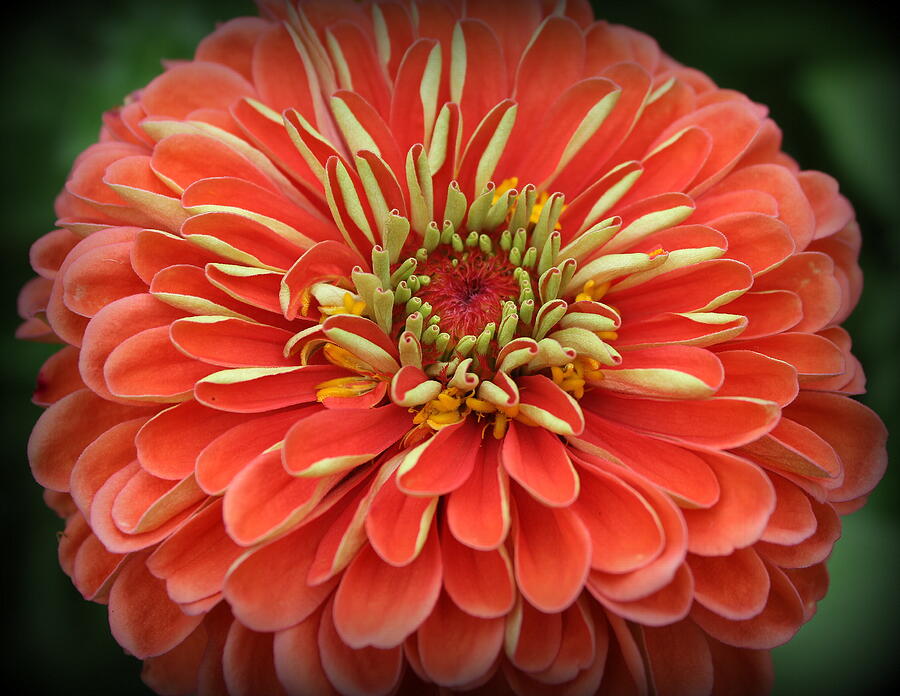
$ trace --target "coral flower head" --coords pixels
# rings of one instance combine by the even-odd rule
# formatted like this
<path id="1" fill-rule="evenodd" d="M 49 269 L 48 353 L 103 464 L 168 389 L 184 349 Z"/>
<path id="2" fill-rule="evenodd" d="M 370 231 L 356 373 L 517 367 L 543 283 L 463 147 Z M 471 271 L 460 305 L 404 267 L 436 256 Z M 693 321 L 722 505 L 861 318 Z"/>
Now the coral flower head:
<path id="1" fill-rule="evenodd" d="M 23 337 L 66 344 L 42 368 L 35 400 L 46 407 L 28 445 L 33 474 L 66 524 L 60 547 L 62 565 L 86 599 L 106 603 L 115 640 L 144 662 L 145 683 L 162 694 L 436 694 L 440 688 L 477 694 L 758 694 L 772 685 L 769 649 L 786 642 L 813 613 L 827 586 L 826 562 L 845 514 L 861 506 L 885 469 L 885 430 L 876 416 L 848 395 L 862 393 L 865 379 L 841 324 L 860 297 L 859 229 L 833 178 L 800 167 L 780 150 L 780 132 L 761 106 L 667 57 L 645 34 L 594 20 L 585 0 L 525 0 L 511 9 L 489 0 L 263 2 L 262 17 L 230 20 L 201 42 L 193 60 L 176 63 L 105 116 L 100 141 L 81 154 L 57 203 L 59 226 L 32 247 L 36 278 L 22 291 Z"/>

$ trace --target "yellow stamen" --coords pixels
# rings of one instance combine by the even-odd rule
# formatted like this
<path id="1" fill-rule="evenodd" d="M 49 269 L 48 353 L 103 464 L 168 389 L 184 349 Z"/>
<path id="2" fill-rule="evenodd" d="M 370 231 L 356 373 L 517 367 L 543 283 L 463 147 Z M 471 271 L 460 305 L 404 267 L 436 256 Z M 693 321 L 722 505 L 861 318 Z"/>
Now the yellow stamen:
<path id="1" fill-rule="evenodd" d="M 447 391 L 443 391 L 434 401 L 430 402 L 434 409 L 440 412 L 453 412 L 458 410 L 462 401 L 459 397 L 451 396 Z"/>
<path id="2" fill-rule="evenodd" d="M 468 397 L 466 400 L 466 404 L 470 410 L 480 413 L 488 414 L 496 412 L 497 408 L 492 404 L 486 401 L 472 397 Z"/>
<path id="3" fill-rule="evenodd" d="M 602 331 L 595 334 L 600 338 L 606 341 L 613 341 L 618 339 L 618 334 L 614 331 Z"/>
<path id="4" fill-rule="evenodd" d="M 432 413 L 427 419 L 429 424 L 446 425 L 454 424 L 462 421 L 466 416 L 458 411 L 447 411 L 445 412 Z"/>
<path id="5" fill-rule="evenodd" d="M 376 382 L 373 380 L 356 376 L 351 376 L 332 379 L 316 385 L 316 398 L 320 402 L 327 398 L 337 397 L 340 398 L 350 398 L 366 394 L 376 387 Z"/>
<path id="6" fill-rule="evenodd" d="M 506 415 L 502 413 L 498 413 L 494 420 L 493 431 L 493 435 L 495 439 L 502 439 L 506 432 L 508 425 L 508 419 Z"/>
<path id="7" fill-rule="evenodd" d="M 608 282 L 597 285 L 594 280 L 588 280 L 583 286 L 582 291 L 576 297 L 576 301 L 598 301 L 606 294 L 611 284 Z"/>
<path id="8" fill-rule="evenodd" d="M 333 343 L 326 343 L 323 349 L 323 352 L 327 360 L 335 365 L 355 372 L 364 373 L 374 373 L 372 367 L 358 358 L 347 350 Z"/>
<path id="9" fill-rule="evenodd" d="M 348 314 L 360 316 L 365 310 L 366 306 L 365 302 L 356 298 L 351 292 L 345 292 L 341 305 L 320 305 L 319 309 L 324 317 L 342 314 Z"/>

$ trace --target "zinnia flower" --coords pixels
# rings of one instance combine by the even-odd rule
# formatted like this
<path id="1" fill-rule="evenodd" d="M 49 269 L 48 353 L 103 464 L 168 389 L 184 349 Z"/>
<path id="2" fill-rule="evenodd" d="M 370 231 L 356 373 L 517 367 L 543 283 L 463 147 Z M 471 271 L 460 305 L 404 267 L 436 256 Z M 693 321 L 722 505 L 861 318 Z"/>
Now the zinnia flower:
<path id="1" fill-rule="evenodd" d="M 490 694 L 761 693 L 773 681 L 768 649 L 785 642 L 812 616 L 827 587 L 826 560 L 840 532 L 840 516 L 860 507 L 885 470 L 885 428 L 872 412 L 848 396 L 863 391 L 864 377 L 841 325 L 860 297 L 859 229 L 833 178 L 800 167 L 780 150 L 780 132 L 763 107 L 674 61 L 640 32 L 594 20 L 585 0 L 525 0 L 513 8 L 487 0 L 345 2 L 310 0 L 287 6 L 265 0 L 261 17 L 229 21 L 200 43 L 193 61 L 178 62 L 105 116 L 100 141 L 80 155 L 56 204 L 60 226 L 32 246 L 35 279 L 22 291 L 23 337 L 66 343 L 41 370 L 34 400 L 48 406 L 29 440 L 30 463 L 50 505 L 66 520 L 60 562 L 86 599 L 108 604 L 112 635 L 144 662 L 144 681 L 161 694 L 437 694 L 438 687 Z"/>

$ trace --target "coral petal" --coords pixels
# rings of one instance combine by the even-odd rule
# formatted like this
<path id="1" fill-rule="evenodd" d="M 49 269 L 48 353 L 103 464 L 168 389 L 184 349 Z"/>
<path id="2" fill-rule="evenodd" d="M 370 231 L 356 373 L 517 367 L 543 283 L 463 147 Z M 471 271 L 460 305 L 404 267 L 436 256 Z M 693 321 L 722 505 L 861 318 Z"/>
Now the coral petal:
<path id="1" fill-rule="evenodd" d="M 545 505 L 564 507 L 573 502 L 579 493 L 579 478 L 558 436 L 543 429 L 519 425 L 511 421 L 500 451 L 500 460 L 509 475 L 538 500 Z"/>
<path id="2" fill-rule="evenodd" d="M 642 632 L 644 644 L 647 654 L 649 671 L 655 692 L 659 696 L 697 696 L 710 693 L 713 685 L 714 667 L 709 647 L 705 635 L 691 621 L 684 621 L 668 626 L 653 628 L 644 628 Z"/>
<path id="3" fill-rule="evenodd" d="M 230 696 L 254 696 L 261 694 L 276 696 L 284 696 L 285 692 L 276 675 L 273 652 L 273 635 L 266 633 L 258 633 L 244 626 L 238 621 L 234 621 L 227 635 L 222 660 L 224 677 Z"/>
<path id="4" fill-rule="evenodd" d="M 319 541 L 334 517 L 327 514 L 272 542 L 246 553 L 229 569 L 224 585 L 224 593 L 237 619 L 249 628 L 258 631 L 281 631 L 308 619 L 326 599 L 335 586 L 337 580 L 310 587 L 307 582 L 307 573 L 312 564 Z"/>
<path id="5" fill-rule="evenodd" d="M 495 550 L 481 551 L 473 549 L 457 541 L 453 535 L 445 534 L 441 540 L 444 574 L 444 588 L 457 606 L 470 615 L 483 618 L 490 618 L 505 615 L 512 607 L 515 600 L 515 594 L 511 562 L 503 547 Z"/>
<path id="6" fill-rule="evenodd" d="M 393 690 L 400 678 L 403 667 L 403 651 L 399 645 L 385 649 L 374 647 L 351 648 L 347 645 L 337 630 L 336 619 L 332 618 L 333 611 L 331 602 L 323 612 L 318 635 L 318 646 L 323 668 L 329 680 L 340 693 L 356 696 L 388 696 Z"/>
<path id="7" fill-rule="evenodd" d="M 334 622 L 338 633 L 346 644 L 355 649 L 371 646 L 384 649 L 399 645 L 407 636 L 417 629 L 430 613 L 440 593 L 442 570 L 440 546 L 433 526 L 421 553 L 413 562 L 399 569 L 382 561 L 371 546 L 364 547 L 349 566 L 342 578 L 334 601 Z"/>
<path id="8" fill-rule="evenodd" d="M 600 470 L 583 468 L 581 478 L 581 493 L 572 508 L 579 516 L 590 534 L 592 543 L 591 567 L 605 572 L 616 573 L 625 573 L 647 564 L 660 554 L 664 546 L 663 531 L 658 518 L 652 507 L 632 488 L 619 479 Z"/>
<path id="9" fill-rule="evenodd" d="M 430 678 L 440 685 L 449 687 L 465 685 L 483 676 L 492 666 L 503 642 L 504 632 L 504 622 L 502 618 L 475 618 L 461 611 L 446 594 L 442 594 L 431 614 L 417 631 L 418 650 L 423 669 Z"/>
<path id="10" fill-rule="evenodd" d="M 109 600 L 109 615 L 111 631 L 116 640 L 131 653 L 141 658 L 159 655 L 167 652 L 187 638 L 202 620 L 203 616 L 188 616 L 167 596 L 164 581 L 152 576 L 144 564 L 145 556 L 136 555 L 125 565 L 112 587 Z"/>
<path id="11" fill-rule="evenodd" d="M 370 460 L 395 443 L 410 429 L 409 413 L 391 404 L 380 408 L 366 409 L 326 410 L 313 413 L 298 421 L 286 434 L 283 455 L 285 468 L 291 474 L 301 476 L 322 476 L 346 470 Z"/>
<path id="12" fill-rule="evenodd" d="M 515 573 L 518 585 L 524 596 L 538 609 L 548 612 L 562 611 L 573 602 L 583 587 L 589 568 L 591 556 L 591 540 L 587 529 L 578 516 L 568 508 L 549 508 L 536 501 L 528 494 L 518 489 L 515 496 L 516 508 L 516 525 L 513 538 L 515 550 Z M 547 558 L 550 553 L 559 561 L 549 566 L 542 559 Z"/>
<path id="13" fill-rule="evenodd" d="M 713 557 L 689 555 L 688 563 L 694 576 L 696 600 L 703 606 L 719 615 L 732 620 L 748 619 L 759 614 L 765 606 L 769 592 L 770 583 L 769 575 L 763 562 L 752 548 L 737 549 L 730 555 Z"/>

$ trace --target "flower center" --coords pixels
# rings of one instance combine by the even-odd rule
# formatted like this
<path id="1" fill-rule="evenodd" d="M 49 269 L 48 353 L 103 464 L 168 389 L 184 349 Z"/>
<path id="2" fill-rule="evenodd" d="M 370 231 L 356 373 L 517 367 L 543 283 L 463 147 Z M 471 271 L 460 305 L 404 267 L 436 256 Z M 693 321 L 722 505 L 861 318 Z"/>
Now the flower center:
<path id="1" fill-rule="evenodd" d="M 478 335 L 490 322 L 499 323 L 504 302 L 517 298 L 520 286 L 513 276 L 515 268 L 506 257 L 494 254 L 485 254 L 477 248 L 457 254 L 451 248 L 429 256 L 421 271 L 431 281 L 418 293 L 424 302 L 428 302 L 439 317 L 441 329 L 457 340 L 466 335 Z"/>

